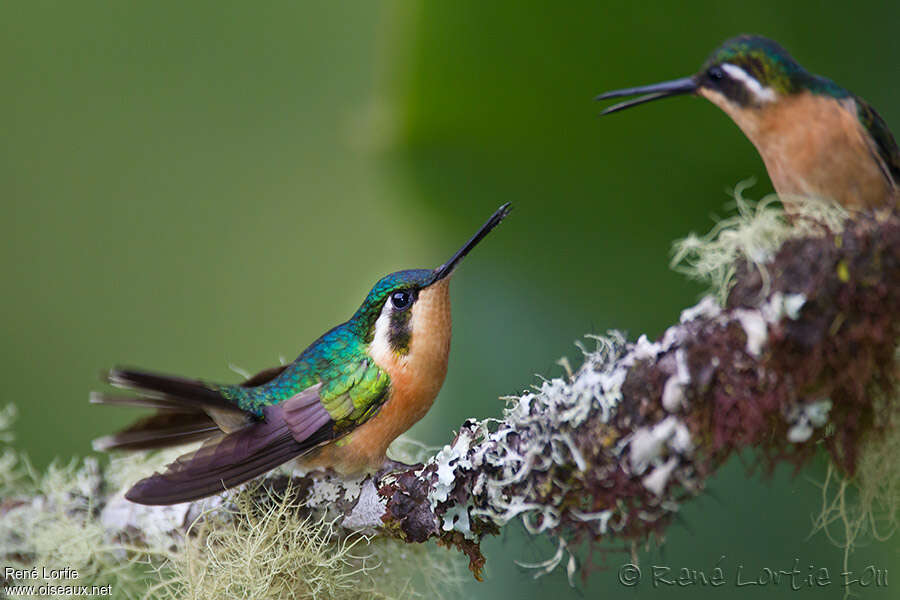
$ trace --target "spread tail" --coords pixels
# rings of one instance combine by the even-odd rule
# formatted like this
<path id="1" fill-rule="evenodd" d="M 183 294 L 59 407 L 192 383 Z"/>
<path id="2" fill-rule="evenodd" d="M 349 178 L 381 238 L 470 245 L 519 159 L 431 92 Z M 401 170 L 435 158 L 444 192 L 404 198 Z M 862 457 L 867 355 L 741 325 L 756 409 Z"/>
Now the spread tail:
<path id="1" fill-rule="evenodd" d="M 218 434 L 223 427 L 229 430 L 237 428 L 249 422 L 251 417 L 216 391 L 199 381 L 128 369 L 112 369 L 107 376 L 108 381 L 115 386 L 141 392 L 136 396 L 117 396 L 95 393 L 91 394 L 91 403 L 124 406 L 133 406 L 157 409 L 156 413 L 140 419 L 120 432 L 94 440 L 93 447 L 99 451 L 114 450 L 143 450 L 169 447 L 205 439 Z"/>

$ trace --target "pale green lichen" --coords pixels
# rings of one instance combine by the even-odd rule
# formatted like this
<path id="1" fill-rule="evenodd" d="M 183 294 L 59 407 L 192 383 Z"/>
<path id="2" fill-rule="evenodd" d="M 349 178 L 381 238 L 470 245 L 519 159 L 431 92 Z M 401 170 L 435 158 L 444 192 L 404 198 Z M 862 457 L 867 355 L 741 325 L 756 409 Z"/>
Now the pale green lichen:
<path id="1" fill-rule="evenodd" d="M 844 548 L 844 571 L 848 570 L 850 552 L 863 540 L 870 538 L 884 542 L 895 534 L 900 524 L 900 394 L 895 390 L 893 394 L 886 394 L 877 399 L 879 408 L 875 413 L 886 415 L 878 430 L 870 433 L 868 438 L 861 448 L 855 475 L 851 477 L 844 476 L 834 465 L 829 463 L 825 479 L 820 485 L 822 503 L 820 513 L 814 518 L 812 535 L 822 531 L 833 544 Z"/>
<path id="2" fill-rule="evenodd" d="M 36 472 L 23 454 L 7 446 L 0 453 L 0 557 L 5 565 L 18 569 L 70 569 L 77 572 L 77 580 L 27 579 L 6 582 L 13 585 L 67 584 L 111 586 L 111 597 L 179 600 L 226 597 L 262 600 L 297 598 L 332 600 L 435 598 L 453 597 L 463 579 L 464 559 L 434 543 L 408 544 L 389 538 L 373 538 L 347 533 L 333 516 L 301 516 L 287 495 L 261 502 L 252 487 L 229 495 L 198 516 L 193 514 L 190 535 L 185 536 L 179 514 L 190 515 L 184 509 L 169 523 L 156 507 L 140 507 L 121 499 L 121 490 L 172 460 L 184 448 L 162 452 L 132 454 L 116 457 L 104 468 L 94 459 L 51 465 L 44 474 Z M 0 443 L 14 442 L 10 427 L 15 416 L 14 406 L 0 410 Z M 422 454 L 423 449 L 408 441 L 394 454 L 406 457 Z M 164 523 L 155 534 L 145 527 L 126 526 L 123 517 L 130 523 Z M 129 515 L 107 515 L 114 503 Z M 139 521 L 131 511 L 143 512 Z"/>
<path id="3" fill-rule="evenodd" d="M 748 181 L 737 185 L 733 191 L 737 213 L 718 221 L 704 237 L 694 234 L 673 243 L 672 268 L 709 286 L 710 293 L 723 303 L 733 285 L 738 266 L 745 261 L 759 271 L 764 282 L 763 295 L 767 292 L 768 276 L 763 265 L 771 259 L 775 251 L 788 239 L 823 234 L 826 230 L 840 231 L 849 214 L 840 205 L 812 200 L 791 202 L 791 219 L 789 223 L 776 195 L 771 195 L 758 202 L 745 199 L 743 193 L 754 182 Z"/>
<path id="4" fill-rule="evenodd" d="M 156 591 L 158 597 L 176 600 L 213 598 L 292 599 L 315 598 L 349 600 L 368 598 L 398 599 L 407 598 L 442 598 L 462 577 L 451 554 L 432 545 L 409 545 L 393 540 L 372 538 L 358 534 L 349 534 L 338 526 L 339 520 L 326 516 L 301 515 L 291 497 L 290 490 L 276 497 L 266 492 L 261 501 L 257 490 L 249 488 L 234 495 L 228 505 L 208 511 L 195 520 L 183 551 L 173 556 L 167 565 L 174 575 L 164 579 Z"/>
<path id="5" fill-rule="evenodd" d="M 95 460 L 71 461 L 67 464 L 52 463 L 44 473 L 37 473 L 24 455 L 7 446 L 3 451 L 2 492 L 3 509 L 0 513 L 0 555 L 6 565 L 15 569 L 36 569 L 37 576 L 12 580 L 8 584 L 70 586 L 72 593 L 56 594 L 57 598 L 82 597 L 77 586 L 110 586 L 113 597 L 140 598 L 147 586 L 150 561 L 162 559 L 169 552 L 168 548 L 153 549 L 131 547 L 126 541 L 110 539 L 97 516 L 102 480 L 99 464 Z M 0 437 L 7 443 L 13 442 L 9 428 L 16 409 L 7 406 L 0 417 Z M 53 571 L 66 570 L 78 576 L 55 577 Z"/>

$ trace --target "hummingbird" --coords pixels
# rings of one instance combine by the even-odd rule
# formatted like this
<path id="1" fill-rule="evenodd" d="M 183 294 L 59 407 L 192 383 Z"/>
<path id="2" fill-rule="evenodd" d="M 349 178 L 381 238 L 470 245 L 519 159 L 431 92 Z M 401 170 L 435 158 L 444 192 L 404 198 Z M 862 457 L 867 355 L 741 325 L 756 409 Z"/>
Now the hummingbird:
<path id="1" fill-rule="evenodd" d="M 430 408 L 445 379 L 451 338 L 450 277 L 460 262 L 512 209 L 507 202 L 447 261 L 434 269 L 401 270 L 381 278 L 368 293 L 360 307 L 347 321 L 327 331 L 304 350 L 293 362 L 267 369 L 238 384 L 220 384 L 124 368 L 111 369 L 106 377 L 113 386 L 137 391 L 139 395 L 118 396 L 92 393 L 91 403 L 155 408 L 157 413 L 141 419 L 120 432 L 94 441 L 95 450 L 136 450 L 167 447 L 200 440 L 205 442 L 195 451 L 180 456 L 163 471 L 137 482 L 124 496 L 133 502 L 149 505 L 173 504 L 202 498 L 227 490 L 296 457 L 307 468 L 331 468 L 344 475 L 403 467 L 385 457 L 390 443 L 423 417 Z"/>
<path id="2" fill-rule="evenodd" d="M 726 41 L 710 55 L 699 71 L 691 76 L 655 84 L 606 92 L 597 96 L 595 100 L 639 96 L 608 107 L 600 115 L 605 115 L 651 101 L 676 95 L 691 94 L 702 96 L 723 110 L 753 143 L 763 160 L 776 191 L 788 208 L 793 199 L 801 196 L 832 200 L 851 208 L 895 206 L 900 195 L 900 152 L 892 134 L 881 116 L 865 101 L 830 80 L 806 71 L 776 42 L 761 36 L 742 35 Z"/>

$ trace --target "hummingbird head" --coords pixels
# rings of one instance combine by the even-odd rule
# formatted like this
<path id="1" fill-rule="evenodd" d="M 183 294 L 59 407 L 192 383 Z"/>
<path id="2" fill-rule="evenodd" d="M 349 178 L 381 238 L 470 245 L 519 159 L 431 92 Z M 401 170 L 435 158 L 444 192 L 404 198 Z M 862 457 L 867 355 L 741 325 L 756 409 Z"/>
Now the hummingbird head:
<path id="1" fill-rule="evenodd" d="M 450 314 L 449 293 L 449 278 L 460 262 L 510 211 L 510 204 L 506 203 L 498 209 L 484 225 L 446 262 L 434 269 L 418 269 L 399 271 L 385 276 L 376 283 L 351 321 L 360 324 L 360 334 L 370 346 L 371 353 L 377 358 L 383 356 L 403 357 L 408 355 L 414 350 L 426 351 L 427 340 L 437 337 L 446 337 L 446 346 L 449 351 Z"/>
<path id="2" fill-rule="evenodd" d="M 710 55 L 699 71 L 691 76 L 651 85 L 615 90 L 601 94 L 595 98 L 601 100 L 629 96 L 639 96 L 606 108 L 601 114 L 605 115 L 654 100 L 677 95 L 691 94 L 703 96 L 724 110 L 743 129 L 759 118 L 762 110 L 778 103 L 785 98 L 804 92 L 829 95 L 838 98 L 846 96 L 847 92 L 829 80 L 809 73 L 793 59 L 787 51 L 774 41 L 761 36 L 742 35 L 726 41 Z"/>

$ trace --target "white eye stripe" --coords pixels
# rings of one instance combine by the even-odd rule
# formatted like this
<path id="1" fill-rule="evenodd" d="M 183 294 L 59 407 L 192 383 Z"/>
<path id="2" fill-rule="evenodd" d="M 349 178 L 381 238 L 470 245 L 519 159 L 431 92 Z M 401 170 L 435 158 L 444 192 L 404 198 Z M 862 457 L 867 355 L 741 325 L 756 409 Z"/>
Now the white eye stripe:
<path id="1" fill-rule="evenodd" d="M 376 358 L 376 364 L 379 357 L 388 355 L 390 351 L 389 336 L 391 307 L 389 299 L 384 305 L 380 314 L 376 321 L 373 339 L 370 345 L 370 354 Z"/>
<path id="2" fill-rule="evenodd" d="M 771 88 L 762 86 L 759 81 L 750 75 L 740 67 L 729 63 L 724 63 L 720 66 L 726 74 L 733 79 L 742 83 L 749 92 L 760 102 L 770 102 L 776 100 L 776 94 Z"/>

